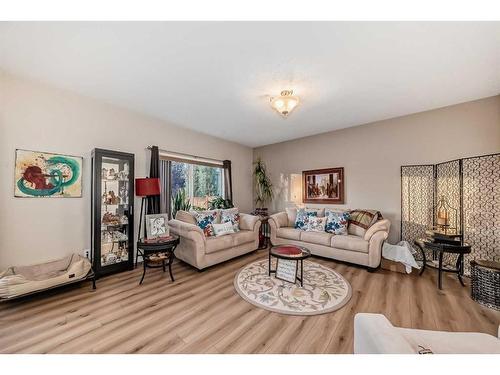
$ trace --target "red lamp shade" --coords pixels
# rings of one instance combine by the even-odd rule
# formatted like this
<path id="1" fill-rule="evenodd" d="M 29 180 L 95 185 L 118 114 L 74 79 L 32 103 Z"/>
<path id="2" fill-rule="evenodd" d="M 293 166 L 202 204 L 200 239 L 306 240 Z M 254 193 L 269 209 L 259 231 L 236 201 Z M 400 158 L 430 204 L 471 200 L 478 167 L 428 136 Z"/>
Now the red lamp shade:
<path id="1" fill-rule="evenodd" d="M 135 192 L 137 196 L 153 196 L 160 195 L 160 182 L 159 178 L 136 178 L 135 181 Z"/>

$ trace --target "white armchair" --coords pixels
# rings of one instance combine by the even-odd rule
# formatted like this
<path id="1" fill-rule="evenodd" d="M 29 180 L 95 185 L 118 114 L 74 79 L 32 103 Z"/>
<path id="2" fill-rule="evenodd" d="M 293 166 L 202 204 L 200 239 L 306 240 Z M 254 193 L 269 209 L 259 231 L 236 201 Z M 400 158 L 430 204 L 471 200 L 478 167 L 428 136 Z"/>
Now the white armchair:
<path id="1" fill-rule="evenodd" d="M 416 354 L 425 347 L 435 354 L 500 354 L 500 339 L 489 334 L 469 332 L 451 332 L 423 330 L 394 327 L 384 315 L 367 313 L 357 313 L 354 319 L 354 354 Z"/>

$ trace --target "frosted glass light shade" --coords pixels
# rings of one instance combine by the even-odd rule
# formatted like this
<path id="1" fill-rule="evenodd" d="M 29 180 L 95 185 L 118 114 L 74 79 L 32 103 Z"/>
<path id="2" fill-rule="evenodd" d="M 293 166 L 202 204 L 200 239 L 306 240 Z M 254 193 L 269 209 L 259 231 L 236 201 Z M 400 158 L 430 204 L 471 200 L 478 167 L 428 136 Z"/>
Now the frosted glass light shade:
<path id="1" fill-rule="evenodd" d="M 279 113 L 286 118 L 294 109 L 299 103 L 299 98 L 293 95 L 293 90 L 283 90 L 280 96 L 271 99 L 271 106 Z"/>

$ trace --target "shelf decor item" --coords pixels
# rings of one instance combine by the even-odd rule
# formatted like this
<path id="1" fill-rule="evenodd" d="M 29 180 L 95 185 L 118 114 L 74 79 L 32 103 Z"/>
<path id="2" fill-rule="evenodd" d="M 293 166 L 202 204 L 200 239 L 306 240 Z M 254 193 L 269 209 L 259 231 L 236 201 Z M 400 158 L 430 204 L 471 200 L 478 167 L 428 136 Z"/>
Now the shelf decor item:
<path id="1" fill-rule="evenodd" d="M 92 209 L 92 256 L 93 268 L 97 277 L 117 272 L 133 269 L 133 252 L 134 248 L 133 241 L 133 216 L 134 186 L 133 182 L 134 174 L 134 154 L 95 148 L 92 152 Z"/>
<path id="2" fill-rule="evenodd" d="M 82 196 L 82 167 L 83 159 L 82 157 L 42 152 L 16 149 L 15 174 L 15 197 L 27 197 L 78 198 Z"/>
<path id="3" fill-rule="evenodd" d="M 169 237 L 168 214 L 152 214 L 150 215 L 146 215 L 145 219 L 146 221 L 146 230 L 147 234 L 146 237 L 148 240 L 152 239 Z"/>
<path id="4" fill-rule="evenodd" d="M 342 166 L 338 168 L 333 168 L 314 170 L 303 171 L 303 203 L 311 203 L 344 204 L 344 170 Z"/>

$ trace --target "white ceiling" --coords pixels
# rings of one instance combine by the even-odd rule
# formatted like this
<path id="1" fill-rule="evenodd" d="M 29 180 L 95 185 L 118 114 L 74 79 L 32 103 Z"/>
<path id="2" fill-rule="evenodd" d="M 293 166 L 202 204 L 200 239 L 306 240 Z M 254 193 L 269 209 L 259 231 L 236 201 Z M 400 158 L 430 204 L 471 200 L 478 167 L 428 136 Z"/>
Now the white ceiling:
<path id="1" fill-rule="evenodd" d="M 500 93 L 500 22 L 494 22 L 258 22 L 42 22 L 0 22 L 0 68 L 12 73 L 25 76 L 152 115 L 179 126 L 189 128 L 254 147 L 422 111 L 494 95 Z M 301 104 L 286 120 L 272 110 L 268 98 L 279 93 L 282 89 L 292 89 L 301 99 Z"/>

